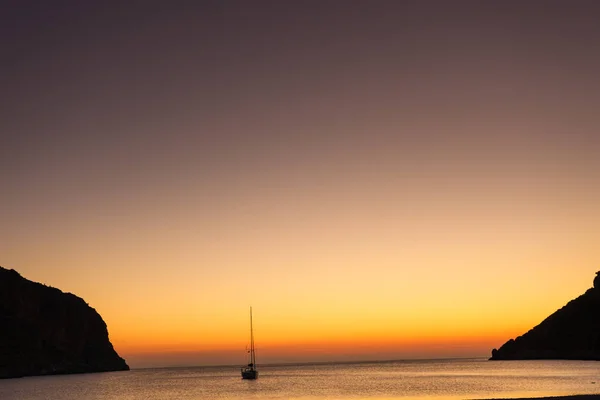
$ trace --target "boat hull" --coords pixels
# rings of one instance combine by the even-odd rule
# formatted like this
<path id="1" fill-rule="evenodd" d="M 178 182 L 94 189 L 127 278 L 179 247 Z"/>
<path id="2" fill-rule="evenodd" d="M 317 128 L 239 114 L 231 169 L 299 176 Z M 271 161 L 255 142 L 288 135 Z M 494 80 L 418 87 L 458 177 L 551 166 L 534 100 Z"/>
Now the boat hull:
<path id="1" fill-rule="evenodd" d="M 246 379 L 251 380 L 257 379 L 258 375 L 258 371 L 256 370 L 242 370 L 241 373 L 242 375 L 242 379 Z"/>

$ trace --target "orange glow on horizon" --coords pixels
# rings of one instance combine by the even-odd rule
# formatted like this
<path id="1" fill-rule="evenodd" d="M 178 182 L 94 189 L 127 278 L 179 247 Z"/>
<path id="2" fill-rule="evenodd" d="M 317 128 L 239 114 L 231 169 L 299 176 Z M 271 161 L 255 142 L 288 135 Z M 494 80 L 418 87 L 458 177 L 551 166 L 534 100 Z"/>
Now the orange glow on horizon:
<path id="1" fill-rule="evenodd" d="M 272 356 L 283 356 L 300 351 L 325 351 L 331 354 L 348 353 L 350 349 L 358 354 L 362 352 L 374 351 L 379 353 L 410 350 L 411 354 L 421 351 L 427 354 L 434 349 L 468 347 L 485 349 L 483 355 L 489 353 L 493 347 L 498 347 L 508 339 L 524 333 L 525 327 L 509 329 L 500 329 L 496 331 L 479 330 L 468 332 L 421 331 L 403 335 L 387 332 L 369 332 L 358 334 L 344 334 L 337 331 L 324 332 L 308 331 L 297 333 L 294 337 L 265 335 L 257 337 L 259 351 Z M 199 340 L 197 336 L 182 332 L 177 333 L 173 331 L 162 336 L 145 335 L 128 339 L 122 336 L 112 340 L 114 347 L 127 354 L 166 353 L 223 352 L 242 353 L 247 344 L 247 339 L 236 335 L 217 335 Z"/>
<path id="2" fill-rule="evenodd" d="M 491 336 L 485 337 L 453 337 L 385 339 L 381 338 L 344 339 L 331 341 L 319 340 L 274 343 L 270 342 L 262 343 L 257 348 L 259 363 L 265 364 L 280 363 L 335 361 L 373 361 L 377 360 L 472 357 L 490 357 L 492 348 L 498 347 L 506 340 L 505 336 Z M 216 345 L 181 344 L 175 347 L 172 343 L 155 344 L 145 347 L 122 347 L 118 349 L 124 357 L 132 362 L 134 366 L 179 365 L 242 365 L 245 361 L 245 348 L 242 343 L 234 347 L 230 344 Z"/>

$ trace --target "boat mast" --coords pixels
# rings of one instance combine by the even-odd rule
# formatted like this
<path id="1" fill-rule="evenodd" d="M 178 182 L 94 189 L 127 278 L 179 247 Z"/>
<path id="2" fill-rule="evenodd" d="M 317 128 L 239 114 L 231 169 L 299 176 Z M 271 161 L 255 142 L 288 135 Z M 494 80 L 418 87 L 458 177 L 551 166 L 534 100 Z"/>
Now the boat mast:
<path id="1" fill-rule="evenodd" d="M 254 340 L 253 334 L 252 315 L 252 307 L 250 307 L 250 319 L 251 347 L 251 362 L 253 369 L 255 366 L 255 359 Z"/>

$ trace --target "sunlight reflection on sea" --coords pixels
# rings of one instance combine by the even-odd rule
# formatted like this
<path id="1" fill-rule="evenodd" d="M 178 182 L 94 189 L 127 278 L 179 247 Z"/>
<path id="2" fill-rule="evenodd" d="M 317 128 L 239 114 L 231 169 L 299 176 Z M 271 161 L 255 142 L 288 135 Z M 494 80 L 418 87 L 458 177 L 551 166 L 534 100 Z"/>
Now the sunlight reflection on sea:
<path id="1" fill-rule="evenodd" d="M 126 372 L 25 378 L 0 381 L 0 400 L 32 400 L 50 399 L 63 400 L 87 399 L 91 400 L 186 399 L 301 399 L 312 400 L 335 399 L 361 399 L 380 400 L 387 399 L 444 400 L 548 396 L 598 393 L 596 382 L 600 382 L 600 363 L 591 361 L 490 361 L 482 359 L 463 360 L 421 360 L 344 364 L 260 366 L 260 378 L 255 381 L 242 381 L 237 367 L 210 367 L 143 369 Z"/>

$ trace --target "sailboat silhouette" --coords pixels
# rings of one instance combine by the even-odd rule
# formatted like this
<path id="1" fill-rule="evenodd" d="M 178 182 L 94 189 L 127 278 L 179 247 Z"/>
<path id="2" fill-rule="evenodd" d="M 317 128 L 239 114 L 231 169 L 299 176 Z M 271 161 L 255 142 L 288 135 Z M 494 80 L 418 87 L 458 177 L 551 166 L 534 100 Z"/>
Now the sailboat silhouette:
<path id="1" fill-rule="evenodd" d="M 241 369 L 242 379 L 257 379 L 258 375 L 258 372 L 256 368 L 255 350 L 254 341 L 252 319 L 252 307 L 250 307 L 250 348 L 249 353 L 250 357 L 248 365 L 244 368 Z"/>

